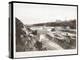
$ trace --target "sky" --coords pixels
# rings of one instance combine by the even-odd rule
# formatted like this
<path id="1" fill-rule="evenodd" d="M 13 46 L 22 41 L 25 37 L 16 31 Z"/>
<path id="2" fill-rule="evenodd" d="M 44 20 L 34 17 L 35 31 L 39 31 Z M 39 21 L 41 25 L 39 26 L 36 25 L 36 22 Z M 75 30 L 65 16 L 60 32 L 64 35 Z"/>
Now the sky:
<path id="1" fill-rule="evenodd" d="M 55 22 L 57 20 L 61 20 L 62 21 L 67 20 L 67 21 L 71 19 L 77 19 L 77 7 L 73 6 L 67 6 L 53 5 L 48 5 L 34 4 L 27 4 L 19 3 L 15 3 L 14 5 L 14 9 L 15 17 L 16 17 L 21 20 L 24 24 L 35 24 L 40 23 L 51 22 Z"/>

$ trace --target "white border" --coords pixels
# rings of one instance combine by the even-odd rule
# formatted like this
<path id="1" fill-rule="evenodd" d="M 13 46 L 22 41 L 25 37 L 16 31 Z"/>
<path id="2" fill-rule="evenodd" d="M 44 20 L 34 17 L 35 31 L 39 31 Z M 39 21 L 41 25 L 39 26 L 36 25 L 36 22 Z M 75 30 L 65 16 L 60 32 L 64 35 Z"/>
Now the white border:
<path id="1" fill-rule="evenodd" d="M 15 35 L 16 37 L 16 32 L 15 34 L 16 30 L 15 27 L 16 29 L 15 17 L 15 7 L 13 2 L 13 20 L 14 28 L 13 26 L 14 31 L 13 29 L 14 40 L 13 43 L 14 47 L 13 45 L 14 49 L 13 47 L 14 51 L 13 49 L 14 53 L 14 59 L 16 55 L 16 40 L 15 42 L 16 38 Z"/>
<path id="2" fill-rule="evenodd" d="M 73 54 L 77 54 L 77 37 L 76 39 L 76 49 L 72 49 L 64 50 L 57 50 L 51 51 L 53 50 L 45 51 L 34 51 L 22 52 L 16 52 L 16 43 L 15 39 L 16 41 L 15 33 L 16 35 L 15 30 L 16 26 L 15 25 L 15 7 L 13 2 L 13 10 L 14 8 L 13 13 L 14 11 L 13 16 L 14 14 L 13 18 L 14 20 L 13 21 L 14 25 L 13 29 L 14 27 L 14 58 L 18 58 L 27 57 L 32 57 L 45 56 L 51 56 L 55 55 L 53 56 L 58 55 L 68 55 L 71 54 L 69 55 Z M 77 27 L 76 30 L 77 32 Z M 75 35 L 77 36 L 77 34 Z M 72 7 L 73 7 L 73 6 L 72 5 Z M 77 25 L 76 24 L 76 26 L 77 26 Z"/>
<path id="3" fill-rule="evenodd" d="M 15 56 L 15 58 L 28 57 L 33 57 L 42 56 L 46 56 L 59 55 L 63 55 L 67 54 L 65 55 L 70 54 L 77 54 L 77 53 L 76 49 L 72 49 L 74 50 L 60 50 L 48 51 L 37 51 L 25 52 L 17 52 Z"/>

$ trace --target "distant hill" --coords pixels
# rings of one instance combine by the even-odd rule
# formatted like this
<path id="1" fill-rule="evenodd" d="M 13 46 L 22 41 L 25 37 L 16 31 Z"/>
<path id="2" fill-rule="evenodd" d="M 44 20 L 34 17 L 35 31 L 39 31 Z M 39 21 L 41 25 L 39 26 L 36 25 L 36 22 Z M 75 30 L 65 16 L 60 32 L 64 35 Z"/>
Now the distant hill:
<path id="1" fill-rule="evenodd" d="M 67 21 L 57 22 L 53 22 L 41 23 L 31 25 L 33 26 L 44 26 L 42 25 L 51 26 L 65 26 L 63 27 L 68 26 L 73 29 L 76 29 L 76 20 L 75 19 L 73 20 Z"/>

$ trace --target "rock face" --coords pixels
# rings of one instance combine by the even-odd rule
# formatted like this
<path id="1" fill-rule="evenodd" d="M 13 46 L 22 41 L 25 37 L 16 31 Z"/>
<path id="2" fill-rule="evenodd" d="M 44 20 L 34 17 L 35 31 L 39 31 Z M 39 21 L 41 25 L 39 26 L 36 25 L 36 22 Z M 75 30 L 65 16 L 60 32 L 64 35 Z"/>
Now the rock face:
<path id="1" fill-rule="evenodd" d="M 22 40 L 21 35 L 25 36 L 26 33 L 21 29 L 24 27 L 24 26 L 22 22 L 17 18 L 15 18 L 16 24 L 16 50 L 17 52 L 22 51 L 24 51 L 24 42 Z"/>

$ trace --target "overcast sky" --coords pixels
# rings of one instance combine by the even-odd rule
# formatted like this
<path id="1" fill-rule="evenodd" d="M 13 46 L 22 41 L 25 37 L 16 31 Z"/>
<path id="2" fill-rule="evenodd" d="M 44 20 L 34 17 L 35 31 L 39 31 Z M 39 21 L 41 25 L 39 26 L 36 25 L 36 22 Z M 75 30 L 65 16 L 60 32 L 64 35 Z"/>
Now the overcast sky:
<path id="1" fill-rule="evenodd" d="M 14 7 L 15 18 L 16 17 L 21 20 L 24 24 L 33 24 L 47 22 L 53 22 L 57 20 L 55 19 L 59 19 L 63 21 L 66 20 L 73 19 L 77 19 L 77 7 L 73 6 L 65 6 L 51 5 L 47 5 L 33 4 L 25 4 L 19 3 L 15 3 L 14 5 L 15 9 Z"/>

